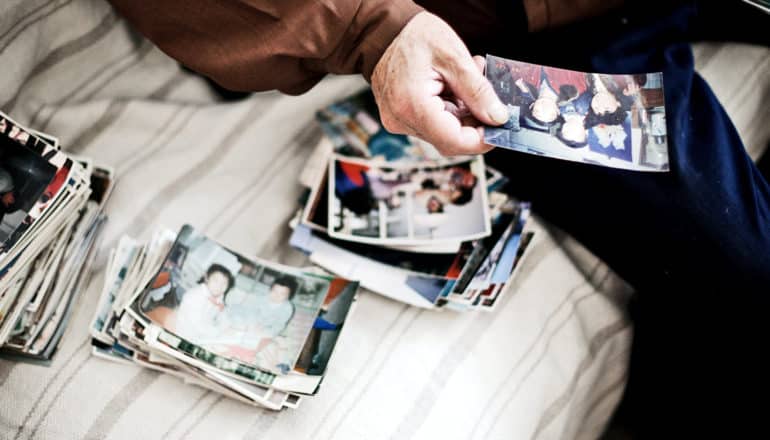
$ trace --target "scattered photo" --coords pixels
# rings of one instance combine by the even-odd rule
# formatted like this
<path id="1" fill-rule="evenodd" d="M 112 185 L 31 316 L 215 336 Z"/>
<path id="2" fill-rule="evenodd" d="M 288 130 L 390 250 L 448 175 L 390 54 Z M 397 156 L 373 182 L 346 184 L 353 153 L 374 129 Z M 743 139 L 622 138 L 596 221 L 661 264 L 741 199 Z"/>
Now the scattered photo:
<path id="1" fill-rule="evenodd" d="M 28 148 L 38 154 L 42 154 L 44 149 L 49 146 L 53 146 L 54 148 L 58 148 L 58 140 L 48 137 L 41 137 L 35 132 L 21 125 L 0 111 L 0 134 Z M 50 141 L 55 142 L 55 145 L 48 142 Z"/>
<path id="2" fill-rule="evenodd" d="M 0 243 L 4 243 L 19 227 L 44 193 L 56 174 L 57 169 L 46 160 L 13 139 L 6 136 L 0 135 Z"/>
<path id="3" fill-rule="evenodd" d="M 404 161 L 439 160 L 441 156 L 434 147 L 416 138 L 391 133 L 384 129 L 380 122 L 378 109 L 371 88 L 366 90 L 318 111 L 316 117 L 324 132 L 333 143 L 333 150 L 338 154 L 350 157 L 373 158 L 389 162 Z"/>
<path id="4" fill-rule="evenodd" d="M 331 282 L 329 291 L 314 322 L 310 333 L 296 363 L 294 370 L 310 375 L 320 376 L 324 374 L 351 307 L 355 301 L 358 285 L 341 279 L 337 279 Z"/>
<path id="5" fill-rule="evenodd" d="M 184 226 L 161 269 L 135 302 L 133 308 L 149 320 L 186 341 L 211 353 L 269 371 L 285 374 L 292 369 L 330 289 L 330 279 L 300 272 L 282 266 L 250 261 L 196 232 L 189 226 Z"/>
<path id="6" fill-rule="evenodd" d="M 532 154 L 610 167 L 641 171 L 667 171 L 669 167 L 662 73 L 651 73 L 628 75 L 615 75 L 580 72 L 510 60 L 488 55 L 486 59 L 486 75 L 500 98 L 509 110 L 510 119 L 504 126 L 485 128 L 485 143 Z"/>
<path id="7" fill-rule="evenodd" d="M 29 129 L 0 112 L 0 293 L 0 357 L 47 365 L 56 352 L 93 261 L 95 244 L 106 218 L 98 202 L 89 200 L 94 166 L 92 159 L 74 161 L 58 148 L 58 141 L 55 137 Z M 101 202 L 105 201 L 109 194 L 103 191 Z"/>
<path id="8" fill-rule="evenodd" d="M 329 164 L 328 234 L 334 238 L 378 244 L 391 244 L 414 245 L 446 241 L 460 242 L 488 236 L 490 232 L 486 179 L 483 159 L 479 156 L 474 158 L 439 164 L 430 162 L 400 165 L 336 157 Z"/>

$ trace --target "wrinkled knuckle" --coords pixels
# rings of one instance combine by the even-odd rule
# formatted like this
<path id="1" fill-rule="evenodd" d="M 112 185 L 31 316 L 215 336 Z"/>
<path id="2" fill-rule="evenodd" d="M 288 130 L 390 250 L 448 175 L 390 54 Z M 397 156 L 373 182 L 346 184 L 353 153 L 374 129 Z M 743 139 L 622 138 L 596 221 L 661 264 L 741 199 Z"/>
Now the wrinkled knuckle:
<path id="1" fill-rule="evenodd" d="M 433 145 L 443 157 L 450 157 L 457 156 L 459 153 L 457 149 L 454 146 L 448 145 L 445 143 L 437 143 Z"/>
<path id="2" fill-rule="evenodd" d="M 486 83 L 479 81 L 470 86 L 470 94 L 471 98 L 475 101 L 479 101 L 487 97 L 488 87 Z"/>
<path id="3" fill-rule="evenodd" d="M 389 132 L 394 133 L 398 133 L 400 127 L 396 119 L 391 116 L 390 113 L 383 113 L 381 116 L 381 121 L 384 128 Z"/>
<path id="4" fill-rule="evenodd" d="M 400 119 L 413 120 L 415 115 L 417 111 L 416 107 L 412 101 L 406 97 L 399 99 L 392 103 L 393 113 Z"/>

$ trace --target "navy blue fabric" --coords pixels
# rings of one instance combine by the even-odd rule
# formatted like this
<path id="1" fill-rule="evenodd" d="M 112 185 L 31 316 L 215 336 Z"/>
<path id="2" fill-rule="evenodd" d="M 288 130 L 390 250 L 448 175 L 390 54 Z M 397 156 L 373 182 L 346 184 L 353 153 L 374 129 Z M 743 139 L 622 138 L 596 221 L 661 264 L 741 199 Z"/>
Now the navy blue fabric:
<path id="1" fill-rule="evenodd" d="M 770 289 L 770 186 L 749 158 L 733 124 L 705 81 L 694 71 L 690 41 L 693 27 L 700 27 L 697 5 L 686 4 L 668 8 L 654 2 L 549 33 L 521 38 L 496 55 L 560 67 L 604 73 L 630 73 L 663 71 L 671 172 L 665 173 L 639 173 L 555 160 L 498 149 L 487 154 L 487 162 L 508 174 L 516 195 L 533 203 L 533 211 L 577 238 L 637 289 L 632 311 L 635 327 L 631 370 L 626 399 L 637 429 L 660 427 L 664 420 L 695 429 L 694 423 L 727 423 L 729 410 L 736 410 L 742 423 L 747 420 L 754 405 L 746 399 L 753 394 L 765 398 L 768 364 L 763 355 L 768 346 L 767 319 Z M 687 419 L 685 411 L 699 415 Z"/>
<path id="2" fill-rule="evenodd" d="M 746 153 L 737 132 L 709 87 L 693 69 L 691 49 L 680 30 L 686 27 L 694 12 L 689 8 L 682 8 L 671 15 L 637 27 L 623 25 L 615 35 L 609 35 L 592 51 L 588 45 L 577 45 L 587 56 L 579 67 L 572 63 L 569 67 L 608 73 L 637 73 L 660 70 L 664 73 L 664 80 L 671 172 L 659 174 L 637 173 L 553 160 L 497 149 L 487 155 L 487 161 L 510 174 L 516 193 L 533 201 L 535 212 L 568 231 L 602 257 L 627 280 L 640 290 L 657 289 L 667 286 L 693 287 L 700 286 L 709 290 L 734 289 L 738 286 L 765 291 L 770 290 L 770 187 Z M 530 47 L 542 44 L 547 47 L 548 38 L 527 42 Z M 567 38 L 558 38 L 559 45 L 570 51 Z"/>

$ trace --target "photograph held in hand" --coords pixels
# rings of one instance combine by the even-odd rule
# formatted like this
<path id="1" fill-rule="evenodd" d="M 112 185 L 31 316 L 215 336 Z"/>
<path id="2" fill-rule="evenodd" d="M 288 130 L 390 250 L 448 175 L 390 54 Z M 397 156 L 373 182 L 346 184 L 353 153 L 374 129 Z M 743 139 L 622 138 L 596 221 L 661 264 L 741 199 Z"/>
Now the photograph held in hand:
<path id="1" fill-rule="evenodd" d="M 484 140 L 489 144 L 531 154 L 636 171 L 667 171 L 669 167 L 665 108 L 663 98 L 663 73 L 650 73 L 630 75 L 587 73 L 504 59 L 489 55 L 487 59 L 486 75 L 499 97 L 509 108 L 509 121 L 501 127 L 485 127 Z"/>

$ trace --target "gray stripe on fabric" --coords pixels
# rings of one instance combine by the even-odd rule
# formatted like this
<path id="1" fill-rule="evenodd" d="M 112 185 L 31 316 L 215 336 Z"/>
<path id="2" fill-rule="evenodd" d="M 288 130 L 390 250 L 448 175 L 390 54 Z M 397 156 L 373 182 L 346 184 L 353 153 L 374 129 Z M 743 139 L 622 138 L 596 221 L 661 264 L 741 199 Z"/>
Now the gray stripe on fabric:
<path id="1" fill-rule="evenodd" d="M 328 408 L 321 419 L 320 423 L 313 428 L 310 432 L 317 433 L 323 425 L 329 418 L 333 412 L 338 412 L 337 409 L 342 399 L 355 384 L 362 375 L 357 375 L 345 390 Z M 376 340 L 381 341 L 386 340 L 388 335 L 392 332 L 402 317 L 411 307 L 405 304 L 403 304 L 396 315 L 387 326 L 383 334 Z M 370 352 L 363 364 L 365 366 L 370 364 L 379 352 L 380 345 L 378 345 Z"/>
<path id="2" fill-rule="evenodd" d="M 594 399 L 589 403 L 582 419 L 583 427 L 582 425 L 577 435 L 587 431 L 592 431 L 596 429 L 596 426 L 586 427 L 585 423 L 591 420 L 598 409 L 610 396 L 622 391 L 626 384 L 628 377 L 628 368 L 624 365 L 624 370 L 622 374 L 602 391 L 594 397 Z M 630 351 L 625 351 L 620 363 L 626 364 L 629 352 Z M 602 423 L 606 422 L 606 418 L 602 418 Z"/>
<path id="3" fill-rule="evenodd" d="M 748 75 L 742 79 L 742 81 L 737 89 L 734 89 L 731 95 L 725 98 L 722 104 L 724 108 L 732 107 L 734 102 L 745 103 L 746 96 L 751 93 L 755 92 L 755 87 L 758 82 L 756 79 L 761 78 L 762 70 L 762 66 L 770 62 L 770 57 L 759 57 L 749 69 L 747 69 Z"/>
<path id="4" fill-rule="evenodd" d="M 123 114 L 128 106 L 133 101 L 122 99 L 112 101 L 99 119 L 90 127 L 82 133 L 72 142 L 67 150 L 77 154 L 82 152 L 101 134 L 114 124 Z M 156 92 L 160 90 L 167 92 L 173 90 L 173 85 L 179 83 L 179 71 L 159 87 Z"/>
<path id="5" fill-rule="evenodd" d="M 120 418 L 127 407 L 156 380 L 159 378 L 159 373 L 148 369 L 142 368 L 121 390 L 117 392 L 95 417 L 84 437 L 86 439 L 100 439 L 107 436 L 115 424 Z"/>
<path id="6" fill-rule="evenodd" d="M 260 410 L 260 416 L 255 423 L 250 428 L 243 438 L 246 440 L 252 439 L 257 440 L 264 438 L 264 433 L 271 429 L 281 415 L 282 412 L 265 410 Z"/>
<path id="7" fill-rule="evenodd" d="M 49 384 L 55 380 L 61 372 L 62 369 L 66 368 L 66 367 L 78 353 L 78 352 L 88 344 L 88 340 L 77 347 L 63 363 L 59 369 L 50 380 Z M 4 361 L 2 365 L 6 365 L 9 368 L 8 371 L 4 372 L 5 376 L 5 380 L 0 383 L 0 391 L 5 382 L 12 372 L 18 365 L 20 367 L 24 365 L 16 362 L 10 362 Z"/>
<path id="8" fill-rule="evenodd" d="M 264 169 L 253 171 L 256 177 L 244 185 L 245 191 L 240 191 L 228 199 L 223 205 L 226 208 L 221 212 L 226 215 L 228 211 L 234 211 L 236 214 L 227 222 L 211 232 L 215 236 L 224 231 L 242 212 L 241 206 L 248 206 L 253 204 L 256 199 L 264 194 L 258 190 L 260 187 L 259 183 L 264 180 L 269 180 L 276 174 L 283 172 L 286 159 L 291 159 L 297 149 L 311 145 L 315 145 L 321 134 L 320 127 L 313 126 L 311 130 L 304 130 L 297 133 L 288 140 L 283 146 L 277 156 L 264 165 Z M 209 222 L 204 225 L 203 229 L 208 231 L 218 219 L 213 217 Z M 254 194 L 249 195 L 250 191 L 257 189 Z M 278 227 L 283 229 L 285 225 L 281 223 Z M 248 194 L 248 198 L 244 199 Z"/>
<path id="9" fill-rule="evenodd" d="M 695 69 L 700 71 L 706 69 L 712 61 L 716 60 L 716 55 L 720 53 L 724 46 L 720 44 L 702 44 L 698 46 L 697 55 L 695 58 Z"/>
<path id="10" fill-rule="evenodd" d="M 759 148 L 761 152 L 765 145 L 752 145 L 751 143 L 758 134 L 760 129 L 767 129 L 768 124 L 764 122 L 768 120 L 768 106 L 760 106 L 760 108 L 750 116 L 748 122 L 742 124 L 744 129 L 740 134 L 745 146 L 751 148 Z M 757 76 L 761 77 L 770 77 L 770 58 L 769 56 L 763 66 L 757 67 L 760 71 Z M 770 85 L 765 85 L 761 98 L 758 102 L 767 103 L 770 99 Z M 764 141 L 761 139 L 756 142 Z M 737 124 L 735 124 L 737 129 Z"/>
<path id="11" fill-rule="evenodd" d="M 26 430 L 31 419 L 46 395 L 48 395 L 52 385 L 75 359 L 85 353 L 85 357 L 77 362 L 73 372 L 68 375 L 56 392 L 53 399 L 45 408 L 39 420 L 42 420 L 48 412 L 53 404 L 66 386 L 80 369 L 90 358 L 90 351 L 88 348 L 90 345 L 90 340 L 86 340 L 79 345 L 56 372 L 47 383 L 38 397 L 35 401 L 18 428 L 14 438 L 16 440 L 20 439 Z M 33 438 L 40 424 L 36 424 L 27 438 Z"/>
<path id="12" fill-rule="evenodd" d="M 119 22 L 114 12 L 111 9 L 94 28 L 82 35 L 61 45 L 52 51 L 26 74 L 25 81 L 28 82 L 33 78 L 45 72 L 70 57 L 92 46 L 103 39 L 108 33 L 114 29 Z M 10 112 L 15 106 L 18 99 L 24 88 L 20 87 L 9 101 L 3 104 L 2 108 Z"/>
<path id="13" fill-rule="evenodd" d="M 189 123 L 200 108 L 185 107 L 181 106 L 173 111 L 171 115 L 160 124 L 158 128 L 143 145 L 151 146 L 157 143 L 153 148 L 143 148 L 139 154 L 134 154 L 129 158 L 120 162 L 116 168 L 117 173 L 122 176 L 130 174 L 135 168 L 152 159 L 155 154 L 169 145 L 169 141 L 175 139 L 184 129 Z M 164 137 L 166 137 L 163 142 L 158 142 Z"/>
<path id="14" fill-rule="evenodd" d="M 559 322 L 559 323 L 545 340 L 544 348 L 540 356 L 525 374 L 515 387 L 511 395 L 510 400 L 518 393 L 518 391 L 526 380 L 533 372 L 548 352 L 548 349 L 553 339 L 559 332 L 574 316 L 579 303 L 597 294 L 594 290 L 589 294 L 572 301 L 572 296 L 582 288 L 586 287 L 590 287 L 590 283 L 584 279 L 568 291 L 563 300 L 553 310 L 536 336 L 520 358 L 515 362 L 506 376 L 494 389 L 502 389 L 505 384 L 510 380 L 513 375 L 524 362 L 535 350 L 543 339 L 549 326 L 548 324 L 556 317 L 561 309 L 569 303 L 571 307 L 570 311 L 566 318 Z M 487 414 L 491 411 L 491 407 L 495 396 L 491 396 L 480 413 Z M 480 427 L 483 417 L 477 419 L 471 432 L 471 437 L 473 437 Z M 500 409 L 495 417 L 499 416 Z M 484 435 L 485 438 L 488 431 Z"/>
<path id="15" fill-rule="evenodd" d="M 212 391 L 205 391 L 179 416 L 175 420 L 161 437 L 161 438 L 165 439 L 169 438 L 172 432 L 177 429 L 177 428 L 201 402 L 212 394 Z"/>
<path id="16" fill-rule="evenodd" d="M 147 98 L 151 100 L 161 100 L 163 99 L 172 93 L 174 89 L 180 86 L 184 80 L 189 78 L 190 76 L 185 72 L 180 69 L 177 69 L 174 75 L 167 81 L 159 87 L 153 92 Z M 151 50 L 154 46 L 150 46 Z"/>
<path id="17" fill-rule="evenodd" d="M 438 363 L 439 367 L 430 374 L 431 379 L 424 387 L 412 404 L 405 417 L 394 431 L 393 438 L 405 439 L 412 438 L 425 421 L 439 396 L 436 391 L 444 388 L 456 370 L 462 363 L 485 331 L 491 326 L 494 320 L 485 314 L 481 314 L 474 319 L 469 331 L 463 333 L 454 342 Z M 533 268 L 549 255 L 554 248 L 546 245 L 540 240 L 528 253 L 527 259 L 525 259 L 519 273 L 523 275 L 519 282 L 524 283 L 531 276 Z M 501 300 L 499 308 L 505 307 L 514 295 L 505 295 Z"/>
<path id="18" fill-rule="evenodd" d="M 105 111 L 102 115 L 94 124 L 79 135 L 70 145 L 67 150 L 73 153 L 78 154 L 82 152 L 100 135 L 113 125 L 122 115 L 128 106 L 133 101 L 129 100 L 115 100 L 110 103 Z M 178 75 L 174 75 L 170 80 L 160 86 L 160 89 L 166 90 L 170 90 L 168 84 L 174 82 Z"/>
<path id="19" fill-rule="evenodd" d="M 24 0 L 12 10 L 14 12 L 6 12 L 5 20 L 9 23 L 14 23 L 6 29 L 0 36 L 0 41 L 2 41 L 4 37 L 16 27 L 21 25 L 21 23 L 53 2 L 53 0 L 45 0 L 41 1 L 36 4 L 30 0 Z M 23 6 L 29 9 L 24 10 Z"/>
<path id="20" fill-rule="evenodd" d="M 556 336 L 574 317 L 577 313 L 578 306 L 583 302 L 600 294 L 594 290 L 583 296 L 578 298 L 571 303 L 571 308 L 568 316 L 561 322 L 560 322 L 547 339 L 543 350 L 532 366 L 527 370 L 522 378 L 518 382 L 506 400 L 495 413 L 491 419 L 493 422 L 490 427 L 486 430 L 482 438 L 487 438 L 495 426 L 501 415 L 504 410 L 517 395 L 528 379 L 536 370 L 548 355 L 550 346 Z M 514 374 L 512 370 L 508 377 Z M 474 432 L 476 431 L 476 427 L 474 427 Z M 588 285 L 584 283 L 583 286 Z"/>
<path id="21" fill-rule="evenodd" d="M 6 42 L 0 46 L 0 55 L 25 31 L 35 24 L 50 16 L 65 6 L 71 3 L 74 0 L 65 0 L 65 1 L 57 5 L 55 1 L 48 2 L 36 9 L 26 16 L 24 20 L 20 21 L 10 28 L 0 36 L 0 41 L 7 38 Z M 35 15 L 35 13 L 43 11 L 41 14 Z"/>
<path id="22" fill-rule="evenodd" d="M 97 84 L 95 88 L 78 101 L 84 101 L 91 98 L 102 90 L 118 77 L 128 70 L 141 62 L 148 54 L 152 52 L 153 46 L 148 43 L 132 46 L 131 50 L 126 53 L 121 55 L 110 62 L 102 68 L 96 70 L 90 75 L 73 87 L 71 91 L 59 100 L 61 106 L 50 112 L 46 118 L 40 123 L 34 125 L 44 131 L 46 131 L 53 118 L 75 97 L 83 88 L 96 82 L 99 77 L 102 77 L 101 82 Z M 105 76 L 105 72 L 122 64 L 115 72 Z M 36 112 L 33 121 L 37 120 L 38 116 L 46 105 Z"/>
<path id="23" fill-rule="evenodd" d="M 5 383 L 14 367 L 15 363 L 5 360 L 0 360 L 0 390 Z"/>
<path id="24" fill-rule="evenodd" d="M 199 416 L 195 423 L 190 426 L 182 435 L 181 438 L 185 439 L 189 438 L 192 432 L 211 412 L 216 406 L 219 403 L 226 397 L 220 394 L 215 401 L 210 405 L 204 413 Z"/>
<path id="25" fill-rule="evenodd" d="M 337 439 L 336 434 L 353 409 L 357 406 L 360 400 L 366 395 L 369 388 L 373 382 L 377 379 L 387 363 L 392 360 L 392 352 L 399 346 L 401 341 L 406 333 L 422 314 L 425 309 L 421 309 L 414 314 L 399 333 L 394 342 L 387 350 L 385 355 L 382 359 L 375 367 L 372 374 L 361 389 L 356 395 L 350 405 L 340 413 L 344 414 L 334 426 L 328 438 L 329 439 Z"/>
<path id="26" fill-rule="evenodd" d="M 543 412 L 533 435 L 533 438 L 537 438 L 562 412 L 572 398 L 582 377 L 591 367 L 598 353 L 606 344 L 610 340 L 629 326 L 627 322 L 623 320 L 619 320 L 599 330 L 591 339 L 586 356 L 582 359 L 575 371 L 565 391 Z"/>
<path id="27" fill-rule="evenodd" d="M 95 139 L 116 121 L 125 110 L 130 101 L 126 100 L 113 100 L 98 119 L 88 128 L 82 132 L 79 136 L 68 145 L 66 149 L 69 153 L 79 154 Z"/>
<path id="28" fill-rule="evenodd" d="M 232 127 L 232 128 L 222 139 L 206 156 L 183 174 L 166 185 L 149 201 L 137 209 L 137 214 L 126 229 L 128 231 L 144 231 L 168 203 L 172 199 L 180 192 L 208 174 L 219 163 L 226 157 L 228 152 L 235 147 L 239 138 L 243 136 L 247 127 L 257 121 L 262 114 L 266 113 L 267 109 L 257 103 L 250 108 Z"/>

